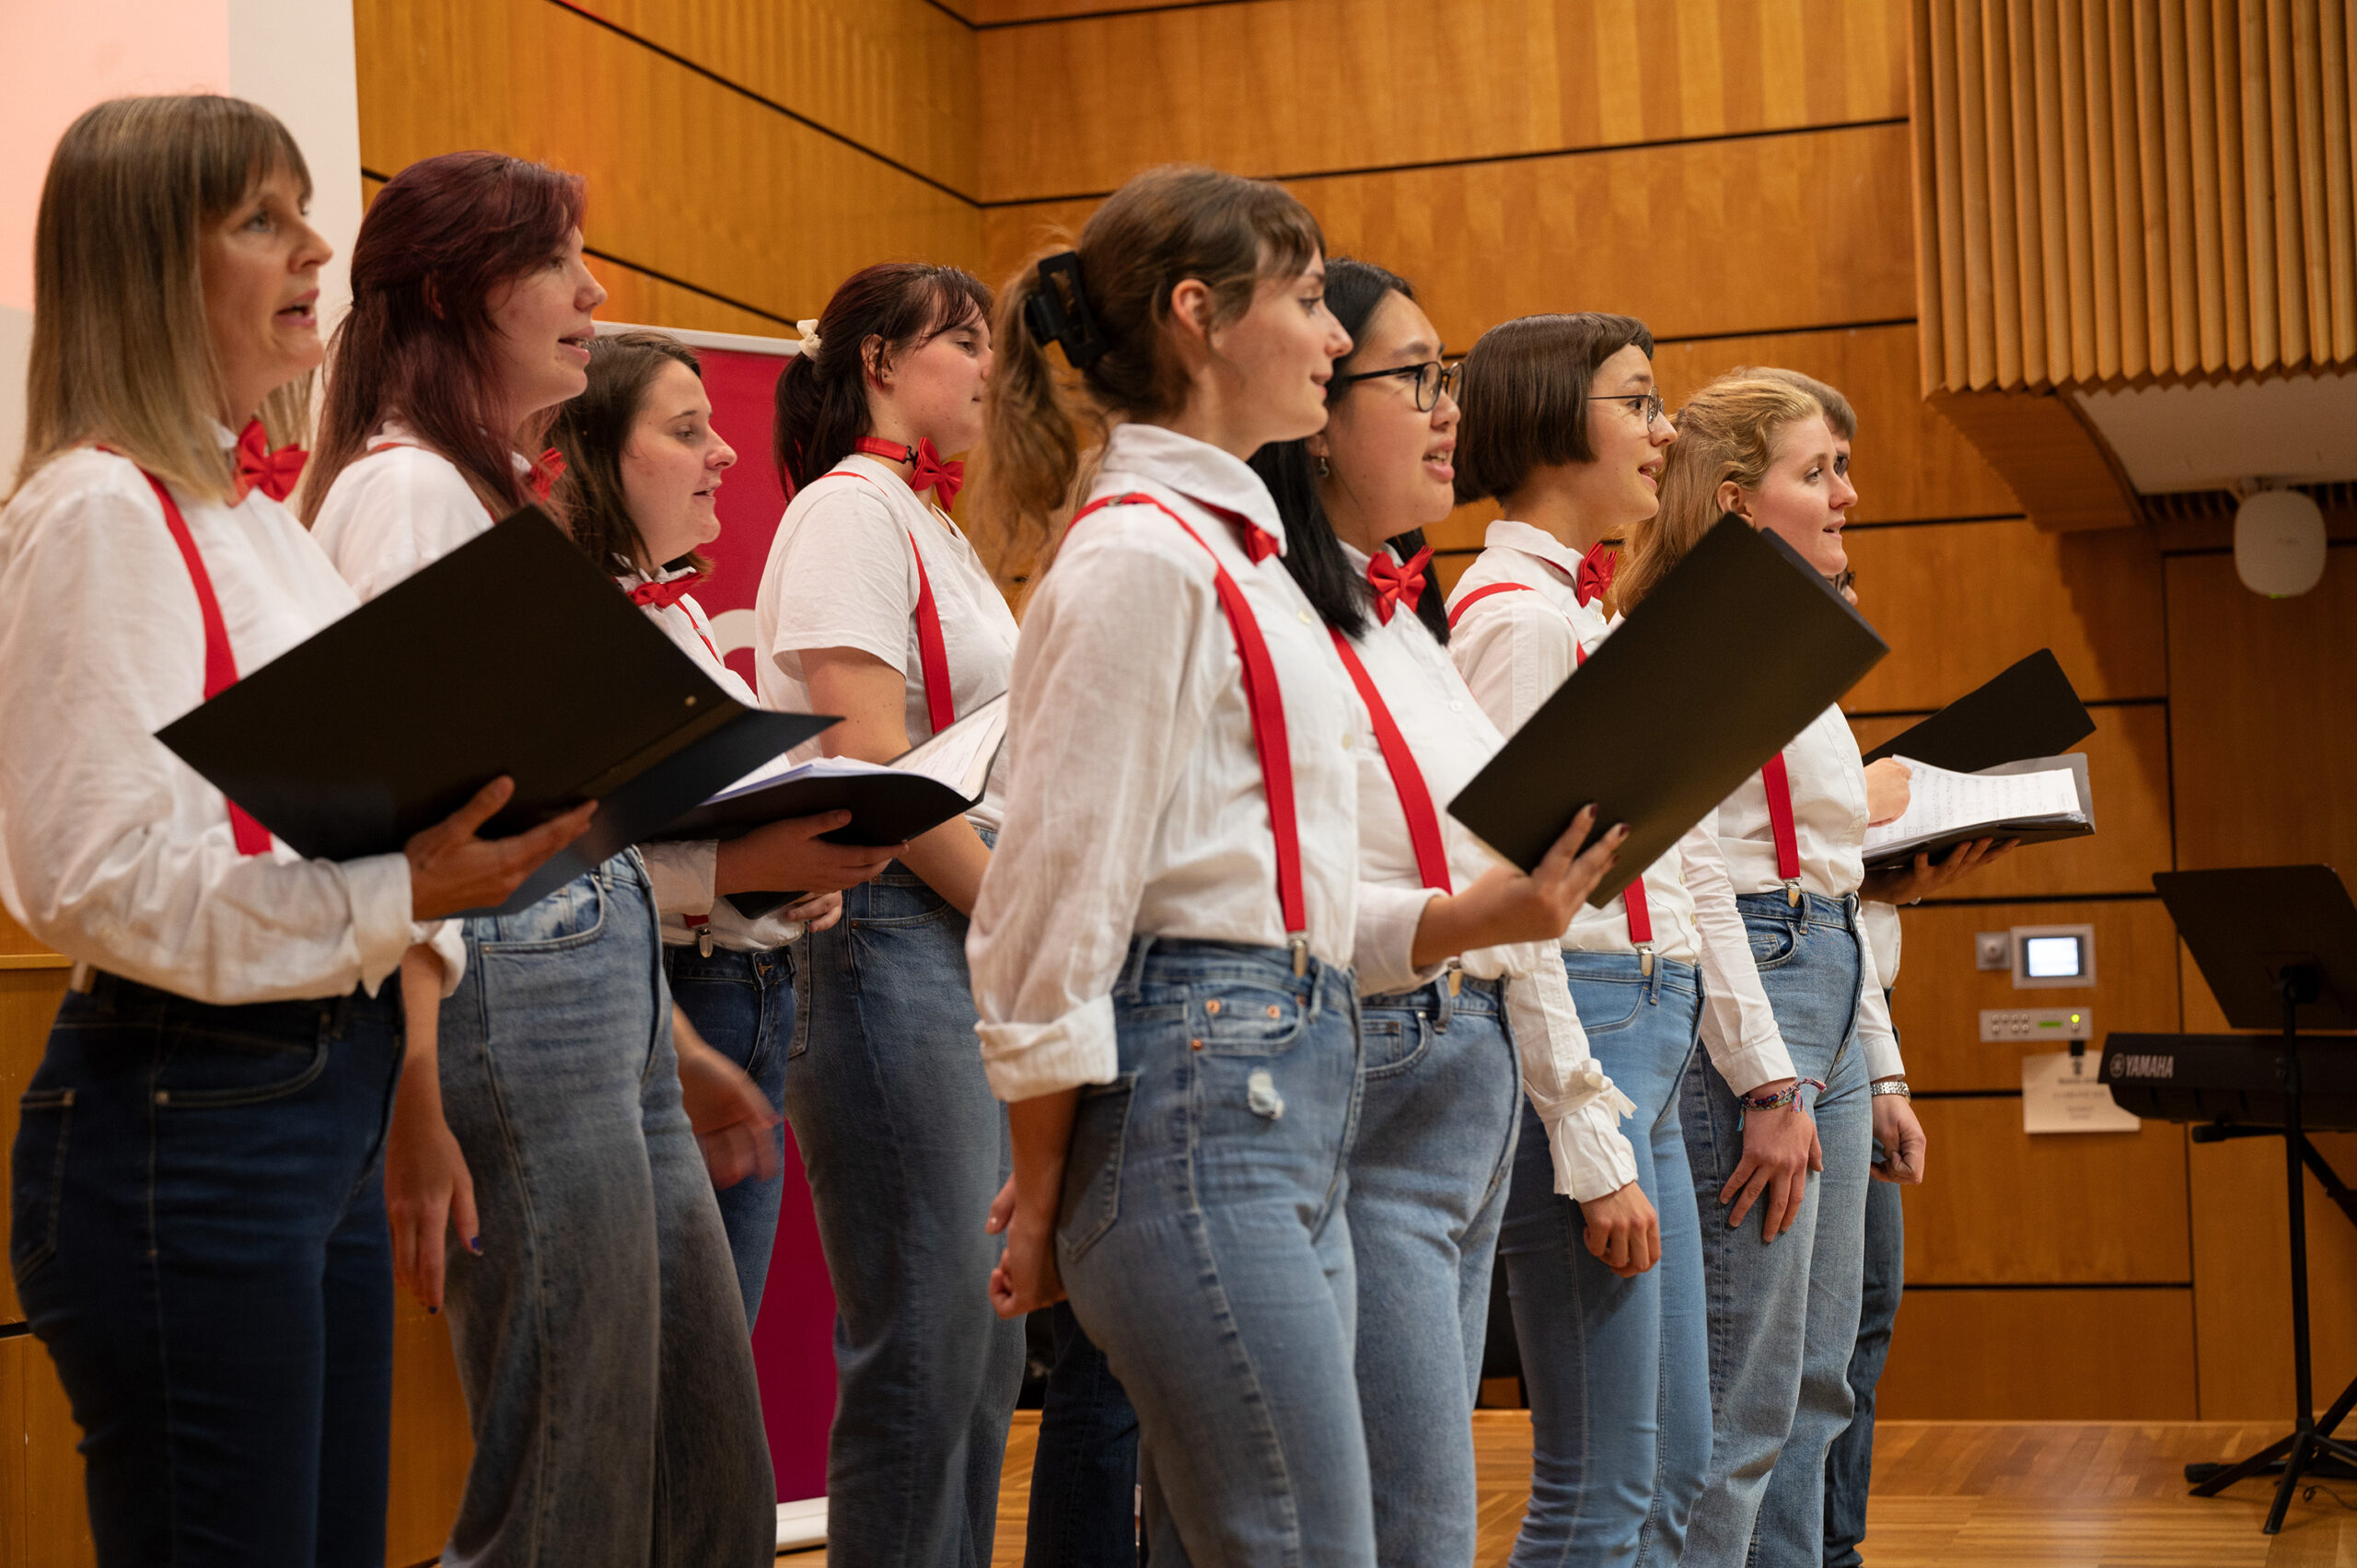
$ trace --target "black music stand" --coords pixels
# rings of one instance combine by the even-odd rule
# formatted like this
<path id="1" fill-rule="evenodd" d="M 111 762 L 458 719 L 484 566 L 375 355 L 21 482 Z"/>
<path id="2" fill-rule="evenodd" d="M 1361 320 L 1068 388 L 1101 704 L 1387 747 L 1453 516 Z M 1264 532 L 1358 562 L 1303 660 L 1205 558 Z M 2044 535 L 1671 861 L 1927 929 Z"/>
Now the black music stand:
<path id="1" fill-rule="evenodd" d="M 2357 1446 L 2332 1434 L 2357 1404 L 2357 1380 L 2340 1394 L 2318 1423 L 2313 1412 L 2304 1167 L 2316 1168 L 2328 1192 L 2340 1187 L 2302 1128 L 2299 1030 L 2357 1028 L 2357 906 L 2332 867 L 2304 865 L 2155 874 L 2154 886 L 2233 1028 L 2281 1031 L 2283 1044 L 2279 1064 L 2285 1109 L 2281 1129 L 2220 1123 L 2193 1130 L 2196 1142 L 2280 1135 L 2285 1140 L 2295 1388 L 2293 1433 L 2235 1464 L 2186 1466 L 2193 1494 L 2209 1496 L 2247 1477 L 2281 1470 L 2282 1477 L 2262 1532 L 2277 1534 L 2304 1473 L 2357 1474 Z"/>

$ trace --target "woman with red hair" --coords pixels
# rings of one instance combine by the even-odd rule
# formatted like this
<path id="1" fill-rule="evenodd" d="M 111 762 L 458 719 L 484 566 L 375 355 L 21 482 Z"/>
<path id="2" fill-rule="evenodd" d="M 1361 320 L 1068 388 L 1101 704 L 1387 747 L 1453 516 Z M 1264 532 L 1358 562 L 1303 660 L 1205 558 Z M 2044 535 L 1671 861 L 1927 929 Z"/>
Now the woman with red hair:
<path id="1" fill-rule="evenodd" d="M 444 1561 L 474 1564 L 537 1563 L 590 1547 L 599 1562 L 752 1565 L 774 1555 L 774 1493 L 743 1309 L 723 1224 L 683 1102 L 649 875 L 636 850 L 616 856 L 522 912 L 466 921 L 467 977 L 439 1014 L 439 1038 L 413 1025 L 386 1156 L 397 1266 L 433 1287 L 446 1266 L 452 1335 L 472 1427 L 475 1457 Z M 385 589 L 545 493 L 553 468 L 540 453 L 558 405 L 584 391 L 594 309 L 605 295 L 582 261 L 580 180 L 522 159 L 470 151 L 412 164 L 377 193 L 354 247 L 352 310 L 334 337 L 321 442 L 304 495 L 319 541 L 364 598 Z M 768 1114 L 751 1089 L 748 1115 Z"/>

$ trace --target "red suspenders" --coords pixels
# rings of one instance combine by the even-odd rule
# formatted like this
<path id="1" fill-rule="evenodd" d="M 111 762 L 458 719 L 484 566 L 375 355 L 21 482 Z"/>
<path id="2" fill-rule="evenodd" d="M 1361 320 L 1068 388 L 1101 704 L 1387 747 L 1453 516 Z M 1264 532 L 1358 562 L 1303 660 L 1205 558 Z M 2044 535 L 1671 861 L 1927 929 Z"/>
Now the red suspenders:
<path id="1" fill-rule="evenodd" d="M 181 510 L 165 484 L 143 469 L 142 472 L 160 502 L 166 524 L 184 561 L 198 603 L 204 639 L 203 696 L 208 701 L 237 683 L 239 677 L 222 612 L 206 568 Z M 271 832 L 235 801 L 226 801 L 235 846 L 242 855 L 267 854 L 272 845 Z"/>
<path id="2" fill-rule="evenodd" d="M 1366 669 L 1347 638 L 1337 629 L 1328 628 L 1342 662 L 1367 709 L 1375 733 L 1404 814 L 1420 877 L 1424 886 L 1450 893 L 1454 889 L 1440 824 L 1427 787 L 1413 755 Z"/>
<path id="3" fill-rule="evenodd" d="M 949 667 L 938 610 L 916 537 L 911 530 L 907 533 L 918 579 L 918 597 L 913 614 L 929 725 L 936 735 L 956 722 L 957 717 L 951 690 Z M 833 470 L 873 483 L 871 476 L 852 470 Z"/>
<path id="4" fill-rule="evenodd" d="M 1095 500 L 1075 512 L 1066 530 L 1090 514 L 1109 505 L 1149 505 L 1167 516 L 1213 558 L 1215 591 L 1229 624 L 1243 668 L 1244 688 L 1271 820 L 1280 907 L 1296 976 L 1306 972 L 1307 950 L 1306 902 L 1288 738 L 1278 678 L 1258 622 L 1239 587 L 1199 532 L 1174 510 L 1147 494 L 1131 493 Z"/>
<path id="5" fill-rule="evenodd" d="M 1801 902 L 1802 889 L 1794 809 L 1785 760 L 1781 751 L 1763 765 L 1760 773 L 1776 850 L 1778 876 L 1784 885 L 1789 905 L 1797 906 Z"/>

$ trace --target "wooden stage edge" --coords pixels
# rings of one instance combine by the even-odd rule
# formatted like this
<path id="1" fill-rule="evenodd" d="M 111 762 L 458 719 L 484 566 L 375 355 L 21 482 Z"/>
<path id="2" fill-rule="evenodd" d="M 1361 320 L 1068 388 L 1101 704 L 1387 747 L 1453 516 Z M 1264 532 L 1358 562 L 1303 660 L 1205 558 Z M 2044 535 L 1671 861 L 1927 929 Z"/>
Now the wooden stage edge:
<path id="1" fill-rule="evenodd" d="M 1875 1568 L 2357 1568 L 2357 1483 L 2327 1481 L 2309 1503 L 2295 1501 L 2282 1533 L 2270 1539 L 2258 1531 L 2273 1485 L 2247 1481 L 2218 1500 L 2187 1497 L 2180 1468 L 2189 1461 L 2234 1459 L 2282 1434 L 2269 1423 L 1884 1423 L 1877 1427 L 1875 1469 L 1864 1558 Z M 1521 1411 L 1484 1411 L 1474 1416 L 1481 1522 L 1476 1568 L 1504 1563 L 1527 1500 L 1529 1424 Z M 1009 1442 L 994 1556 L 994 1568 L 1020 1568 L 1038 1414 L 1018 1411 Z M 782 1555 L 780 1563 L 819 1568 L 825 1553 L 814 1551 Z"/>

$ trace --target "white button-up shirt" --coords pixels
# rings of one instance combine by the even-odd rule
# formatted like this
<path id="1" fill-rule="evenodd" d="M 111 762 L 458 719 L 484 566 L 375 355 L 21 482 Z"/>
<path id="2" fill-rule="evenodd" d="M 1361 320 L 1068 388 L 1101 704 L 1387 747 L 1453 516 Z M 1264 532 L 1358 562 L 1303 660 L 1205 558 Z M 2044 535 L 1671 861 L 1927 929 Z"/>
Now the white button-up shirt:
<path id="1" fill-rule="evenodd" d="M 395 442 L 381 451 L 366 451 L 337 475 L 314 518 L 311 534 L 363 602 L 372 598 L 489 529 L 497 521 L 457 466 L 439 454 L 414 444 L 419 438 L 403 424 L 389 420 L 369 439 L 370 447 Z M 515 453 L 510 457 L 519 474 L 530 471 L 529 459 Z"/>
<path id="2" fill-rule="evenodd" d="M 1461 577 L 1451 600 L 1459 606 L 1482 587 L 1511 582 L 1529 589 L 1492 594 L 1469 606 L 1452 633 L 1450 653 L 1499 729 L 1512 734 L 1546 702 L 1611 629 L 1598 602 L 1582 606 L 1573 587 L 1582 557 L 1550 535 L 1527 524 L 1501 519 L 1489 525 L 1483 552 Z M 1704 1039 L 1716 1068 L 1738 1093 L 1795 1074 L 1759 978 L 1716 837 L 1715 818 L 1708 815 L 1643 873 L 1656 956 L 1699 966 L 1702 975 Z M 1634 955 L 1623 897 L 1600 908 L 1584 904 L 1560 942 L 1563 950 Z"/>
<path id="3" fill-rule="evenodd" d="M 248 856 L 235 847 L 226 797 L 155 738 L 155 732 L 203 701 L 205 636 L 191 575 L 149 482 L 129 459 L 85 447 L 47 463 L 0 513 L 0 731 L 11 738 L 0 751 L 0 889 L 11 912 L 38 938 L 74 959 L 202 1002 L 228 1005 L 339 996 L 360 985 L 373 993 L 412 943 L 434 940 L 451 989 L 464 968 L 464 947 L 447 923 L 414 923 L 409 862 L 398 852 L 340 863 L 303 859 L 274 838 L 269 854 Z M 248 675 L 355 608 L 356 599 L 299 523 L 257 488 L 236 506 L 175 495 L 214 588 L 238 673 Z"/>
<path id="4" fill-rule="evenodd" d="M 1868 819 L 1867 788 L 1861 754 L 1848 722 L 1837 704 L 1825 710 L 1783 749 L 1792 802 L 1802 890 L 1839 899 L 1858 891 L 1864 880 L 1863 844 Z M 1718 807 L 1718 833 L 1736 895 L 1783 891 L 1762 775 L 1753 774 Z M 1859 935 L 1861 991 L 1856 1024 L 1870 1078 L 1900 1075 L 1904 1069 L 1889 1017 L 1870 928 L 1863 920 Z"/>
<path id="5" fill-rule="evenodd" d="M 918 553 L 940 622 L 954 711 L 961 716 L 1007 691 L 1018 632 L 1016 621 L 986 566 L 952 520 L 917 494 L 895 470 L 874 457 L 853 453 L 794 496 L 772 539 L 754 607 L 757 676 L 764 703 L 782 711 L 813 711 L 801 656 L 805 650 L 848 647 L 866 652 L 900 672 L 905 683 L 905 730 L 912 745 L 933 735 L 915 615 L 920 597 Z M 981 802 L 967 817 L 979 829 L 996 829 L 1003 814 L 1002 768 L 994 768 Z M 798 762 L 822 755 L 822 742 L 815 737 L 790 754 Z"/>
<path id="6" fill-rule="evenodd" d="M 1576 1013 L 1557 947 L 1544 941 L 1476 949 L 1460 956 L 1463 971 L 1479 978 L 1505 980 L 1505 1004 L 1526 1090 L 1548 1132 L 1558 1191 L 1582 1202 L 1603 1196 L 1637 1179 L 1633 1155 L 1618 1124 L 1628 1103 L 1596 1064 Z M 1500 862 L 1444 809 L 1503 744 L 1503 738 L 1440 645 L 1410 607 L 1402 602 L 1387 623 L 1373 619 L 1354 648 L 1414 760 L 1438 817 L 1455 891 L 1461 891 Z M 1424 888 L 1396 781 L 1371 729 L 1356 748 L 1362 876 L 1372 884 L 1411 890 Z M 1354 569 L 1364 574 L 1368 558 L 1345 543 L 1343 552 Z"/>
<path id="7" fill-rule="evenodd" d="M 661 919 L 661 938 L 665 946 L 686 946 L 706 934 L 718 946 L 741 952 L 783 947 L 803 935 L 805 923 L 785 919 L 779 911 L 749 921 L 715 890 L 718 841 L 655 841 L 639 845 Z M 684 595 L 668 606 L 643 606 L 643 610 L 698 667 L 733 699 L 757 708 L 761 703 L 740 676 L 719 657 L 710 621 L 691 595 Z M 648 577 L 633 571 L 619 580 L 625 594 L 648 581 L 667 582 L 689 574 L 686 567 Z"/>
<path id="8" fill-rule="evenodd" d="M 1309 951 L 1325 963 L 1355 967 L 1374 991 L 1410 989 L 1417 980 L 1408 958 L 1427 893 L 1359 886 L 1356 746 L 1365 723 L 1323 625 L 1276 555 L 1254 564 L 1215 507 L 1244 516 L 1283 542 L 1283 526 L 1261 482 L 1239 459 L 1165 427 L 1126 423 L 1111 432 L 1093 496 L 1144 492 L 1190 523 L 1202 545 L 1153 505 L 1111 506 L 1090 516 L 1071 534 L 1028 605 L 1014 662 L 1003 833 L 981 887 L 968 943 L 984 1063 L 995 1094 L 1011 1101 L 1114 1078 L 1119 1069 L 1111 992 L 1133 933 L 1283 948 L 1288 939 L 1277 898 L 1275 841 L 1235 641 L 1214 589 L 1214 557 L 1235 581 L 1260 627 L 1282 690 L 1295 797 Z"/>

